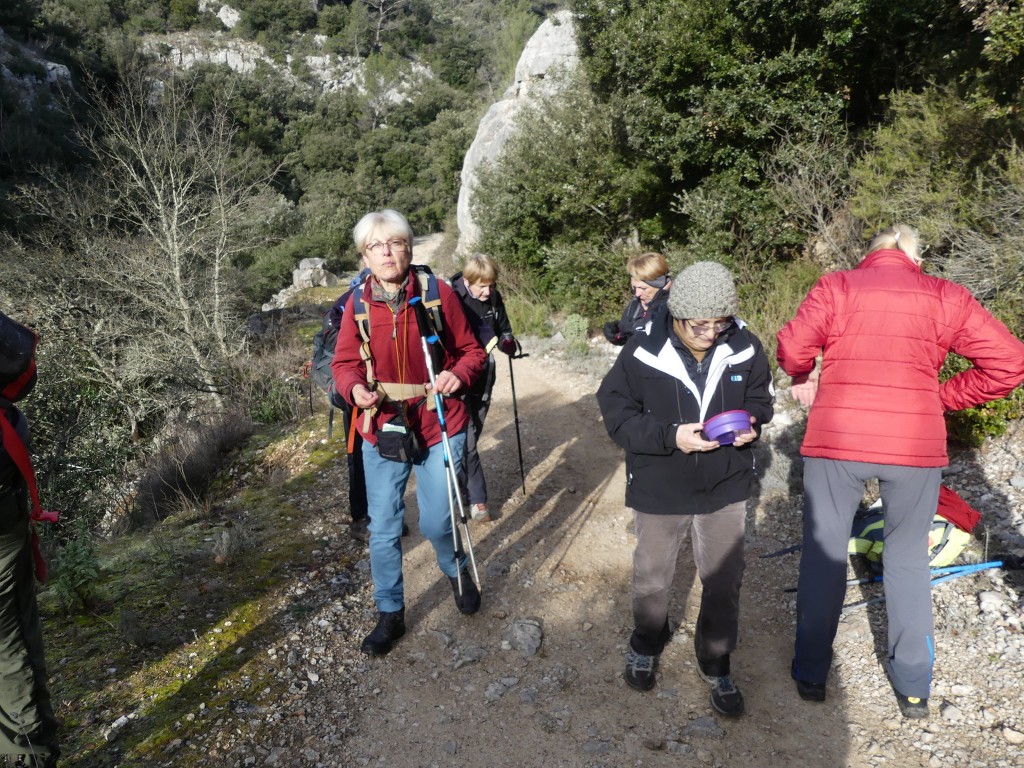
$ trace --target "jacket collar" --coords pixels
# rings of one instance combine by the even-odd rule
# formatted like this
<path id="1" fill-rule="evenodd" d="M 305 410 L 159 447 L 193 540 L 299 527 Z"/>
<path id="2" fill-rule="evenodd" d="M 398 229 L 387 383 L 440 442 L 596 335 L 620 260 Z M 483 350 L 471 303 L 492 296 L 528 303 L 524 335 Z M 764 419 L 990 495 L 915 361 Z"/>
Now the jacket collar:
<path id="1" fill-rule="evenodd" d="M 914 263 L 902 250 L 894 249 L 880 249 L 869 254 L 858 264 L 857 269 L 865 269 L 884 266 L 887 267 L 898 267 L 918 272 L 922 271 L 920 266 Z"/>

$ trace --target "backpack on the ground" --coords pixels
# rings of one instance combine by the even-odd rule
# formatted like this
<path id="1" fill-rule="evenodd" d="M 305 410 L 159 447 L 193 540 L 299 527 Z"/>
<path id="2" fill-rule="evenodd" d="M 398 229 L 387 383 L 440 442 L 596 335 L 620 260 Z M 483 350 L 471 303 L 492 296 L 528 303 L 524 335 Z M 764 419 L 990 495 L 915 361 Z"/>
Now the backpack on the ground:
<path id="1" fill-rule="evenodd" d="M 971 540 L 971 535 L 980 518 L 980 514 L 969 505 L 954 491 L 945 486 L 940 486 L 939 502 L 928 537 L 928 550 L 930 554 L 930 568 L 948 566 L 956 559 Z M 855 516 L 848 549 L 849 554 L 861 554 L 874 566 L 880 567 L 884 545 L 884 509 L 880 499 L 863 513 Z"/>
<path id="2" fill-rule="evenodd" d="M 328 427 L 328 438 L 333 435 L 334 408 L 343 408 L 346 402 L 336 390 L 331 368 L 342 317 L 348 298 L 352 296 L 355 319 L 363 340 L 363 355 L 370 375 L 372 362 L 368 359 L 370 330 L 368 306 L 363 298 L 363 290 L 369 270 L 364 269 L 358 276 L 352 279 L 349 290 L 340 296 L 324 314 L 321 329 L 313 337 L 313 349 L 308 375 L 312 383 L 327 395 L 330 408 Z M 443 327 L 440 308 L 441 302 L 437 279 L 426 265 L 412 265 L 411 269 L 419 284 L 421 300 L 426 308 L 435 333 L 439 335 Z"/>

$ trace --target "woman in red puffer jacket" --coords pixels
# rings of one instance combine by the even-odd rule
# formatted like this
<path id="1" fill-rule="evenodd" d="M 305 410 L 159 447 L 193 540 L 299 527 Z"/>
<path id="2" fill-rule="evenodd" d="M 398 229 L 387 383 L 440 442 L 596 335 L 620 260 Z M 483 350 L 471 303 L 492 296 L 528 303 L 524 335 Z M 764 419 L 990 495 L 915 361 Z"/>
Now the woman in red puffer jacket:
<path id="1" fill-rule="evenodd" d="M 868 479 L 877 477 L 886 514 L 886 538 L 883 559 L 889 625 L 888 672 L 901 710 L 906 717 L 926 717 L 934 650 L 926 537 L 937 505 L 941 468 L 948 464 L 944 412 L 970 407 L 1005 396 L 1024 380 L 1024 346 L 962 286 L 922 273 L 917 231 L 899 224 L 877 236 L 858 268 L 822 276 L 801 305 L 796 316 L 778 334 L 777 362 L 793 379 L 792 396 L 810 409 L 804 441 L 804 543 L 800 569 L 796 647 L 792 671 L 801 698 L 822 702 L 845 588 L 848 541 L 853 517 Z M 941 384 L 937 375 L 950 350 L 970 360 L 972 367 Z M 812 377 L 819 354 L 821 358 L 820 376 Z"/>

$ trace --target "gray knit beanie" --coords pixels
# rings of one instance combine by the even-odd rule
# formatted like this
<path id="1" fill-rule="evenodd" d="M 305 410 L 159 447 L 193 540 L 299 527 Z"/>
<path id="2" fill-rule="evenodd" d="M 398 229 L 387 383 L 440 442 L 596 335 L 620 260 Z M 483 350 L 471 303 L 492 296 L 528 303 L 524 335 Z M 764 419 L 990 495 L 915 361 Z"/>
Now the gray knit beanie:
<path id="1" fill-rule="evenodd" d="M 692 264 L 683 270 L 673 279 L 668 298 L 668 308 L 673 318 L 680 319 L 708 319 L 734 316 L 738 311 L 738 297 L 733 278 L 728 268 L 716 262 L 705 261 Z"/>

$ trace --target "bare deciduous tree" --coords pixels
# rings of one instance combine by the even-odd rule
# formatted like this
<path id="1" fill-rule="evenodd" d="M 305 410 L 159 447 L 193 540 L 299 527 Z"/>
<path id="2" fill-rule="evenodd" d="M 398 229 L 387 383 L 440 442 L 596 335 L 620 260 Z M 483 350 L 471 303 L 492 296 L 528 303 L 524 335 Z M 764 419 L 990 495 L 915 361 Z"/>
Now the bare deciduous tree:
<path id="1" fill-rule="evenodd" d="M 814 138 L 797 140 L 786 134 L 765 163 L 765 171 L 773 186 L 773 193 L 778 204 L 797 225 L 806 231 L 811 257 L 825 270 L 847 268 L 855 265 L 862 254 L 861 230 L 859 222 L 849 212 L 847 201 L 850 191 L 850 169 L 853 159 L 853 151 L 843 134 L 838 135 L 821 132 Z"/>
<path id="2" fill-rule="evenodd" d="M 401 9 L 407 5 L 409 0 L 363 0 L 369 9 L 374 33 L 374 41 L 373 46 L 375 51 L 380 51 L 382 35 L 388 23 Z"/>
<path id="3" fill-rule="evenodd" d="M 95 105 L 90 126 L 80 126 L 79 139 L 96 161 L 86 179 L 50 174 L 47 187 L 22 189 L 22 201 L 41 222 L 34 235 L 40 253 L 61 258 L 54 271 L 66 276 L 60 295 L 88 357 L 88 376 L 99 385 L 123 391 L 134 432 L 150 413 L 171 409 L 201 395 L 221 404 L 231 360 L 244 352 L 238 308 L 232 298 L 232 257 L 251 246 L 260 216 L 275 203 L 268 176 L 252 153 L 233 146 L 234 132 L 222 100 L 206 112 L 197 107 L 189 80 L 176 76 L 161 83 L 140 69 L 125 72 L 119 88 L 110 95 L 92 88 Z"/>

